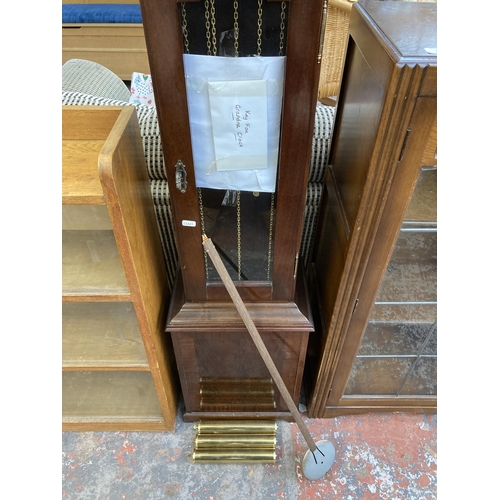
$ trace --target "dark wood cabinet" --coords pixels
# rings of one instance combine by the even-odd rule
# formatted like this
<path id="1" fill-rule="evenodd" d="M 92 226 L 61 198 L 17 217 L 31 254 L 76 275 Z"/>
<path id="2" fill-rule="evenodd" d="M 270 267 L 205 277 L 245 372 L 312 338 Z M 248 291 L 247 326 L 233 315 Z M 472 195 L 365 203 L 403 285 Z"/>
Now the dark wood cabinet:
<path id="1" fill-rule="evenodd" d="M 196 420 L 205 416 L 225 418 L 290 416 L 226 290 L 203 250 L 201 234 L 206 233 L 220 253 L 294 400 L 298 404 L 309 334 L 313 328 L 304 274 L 299 258 L 320 70 L 321 39 L 327 5 L 324 0 L 225 2 L 218 0 L 179 2 L 175 0 L 140 0 L 158 115 L 180 264 L 166 327 L 167 334 L 172 336 L 186 410 L 184 420 Z M 245 163 L 237 175 L 237 188 L 216 183 L 216 177 L 229 169 L 219 149 L 219 126 L 234 127 L 234 138 L 243 147 L 238 127 L 256 114 L 235 97 L 233 111 L 196 129 L 202 120 L 193 103 L 208 94 L 212 114 L 218 97 L 227 97 L 226 89 L 220 95 L 218 85 L 222 80 L 247 97 L 261 97 L 262 81 L 266 82 L 267 105 L 259 101 L 256 111 L 267 107 L 267 121 L 250 122 L 250 133 L 268 128 L 263 141 L 271 143 L 271 129 L 278 133 L 278 141 L 265 152 L 264 164 L 238 156 L 230 168 Z M 244 64 L 281 58 L 284 76 L 262 76 L 250 90 L 247 82 L 256 80 L 255 74 Z M 255 170 L 270 173 L 271 187 L 246 183 L 245 170 L 261 181 Z M 203 56 L 204 73 L 195 73 L 195 58 L 199 62 Z M 256 147 L 247 156 L 257 155 L 261 145 L 256 139 Z M 200 158 L 214 143 L 205 164 Z M 234 73 L 236 63 L 244 69 Z"/>
<path id="2" fill-rule="evenodd" d="M 437 322 L 437 212 L 436 208 L 437 170 L 436 128 L 437 74 L 436 4 L 427 3 L 360 0 L 352 9 L 347 50 L 334 130 L 331 160 L 325 183 L 317 240 L 309 272 L 309 281 L 313 296 L 316 337 L 310 348 L 313 386 L 309 404 L 309 415 L 315 418 L 370 411 L 436 411 Z"/>

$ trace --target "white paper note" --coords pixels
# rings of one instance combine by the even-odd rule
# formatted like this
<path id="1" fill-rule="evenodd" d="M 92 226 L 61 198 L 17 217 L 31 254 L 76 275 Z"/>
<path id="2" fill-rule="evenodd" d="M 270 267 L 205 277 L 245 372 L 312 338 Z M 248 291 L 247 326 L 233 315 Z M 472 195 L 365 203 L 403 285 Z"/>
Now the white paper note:
<path id="1" fill-rule="evenodd" d="M 267 167 L 267 83 L 261 80 L 245 81 L 208 82 L 209 95 L 215 153 L 216 171 L 262 169 Z"/>

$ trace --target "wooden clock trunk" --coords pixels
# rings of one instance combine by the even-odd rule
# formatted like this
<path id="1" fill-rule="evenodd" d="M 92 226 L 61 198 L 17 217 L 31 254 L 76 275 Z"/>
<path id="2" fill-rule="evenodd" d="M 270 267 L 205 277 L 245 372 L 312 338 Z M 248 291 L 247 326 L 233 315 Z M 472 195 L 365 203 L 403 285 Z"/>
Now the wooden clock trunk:
<path id="1" fill-rule="evenodd" d="M 216 0 L 180 2 L 173 0 L 140 0 L 160 128 L 180 263 L 165 331 L 172 337 L 186 410 L 184 420 L 195 420 L 209 416 L 213 418 L 291 418 L 224 286 L 207 261 L 202 245 L 202 234 L 206 233 L 218 249 L 294 400 L 298 405 L 309 335 L 314 330 L 304 276 L 299 258 L 319 78 L 322 31 L 328 2 L 321 0 L 292 0 L 285 2 L 262 0 L 231 2 Z M 190 128 L 194 117 L 189 114 L 185 55 L 212 56 L 208 64 L 225 58 L 253 59 L 256 54 L 262 58 L 286 56 L 279 116 L 279 150 L 274 188 L 260 191 L 243 185 L 236 190 L 202 186 L 195 161 L 198 150 Z"/>

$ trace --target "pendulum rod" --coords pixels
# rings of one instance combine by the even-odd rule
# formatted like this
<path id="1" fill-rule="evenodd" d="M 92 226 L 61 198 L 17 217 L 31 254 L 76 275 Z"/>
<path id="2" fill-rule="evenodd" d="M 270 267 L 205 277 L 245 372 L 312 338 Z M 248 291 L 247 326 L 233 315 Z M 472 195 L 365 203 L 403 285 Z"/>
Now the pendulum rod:
<path id="1" fill-rule="evenodd" d="M 203 246 L 210 257 L 223 283 L 235 306 L 271 376 L 295 421 L 308 447 L 302 461 L 302 470 L 306 478 L 311 480 L 318 479 L 326 474 L 331 468 L 335 459 L 335 449 L 332 443 L 326 440 L 321 440 L 315 443 L 304 422 L 268 350 L 239 294 L 212 242 L 206 235 L 202 235 Z"/>
<path id="2" fill-rule="evenodd" d="M 252 338 L 270 374 L 302 434 L 311 452 L 318 450 L 322 455 L 322 451 L 318 449 L 303 420 L 289 392 L 266 347 L 254 323 L 225 267 L 212 242 L 206 235 L 203 235 L 203 246 L 210 257 L 239 314 Z"/>

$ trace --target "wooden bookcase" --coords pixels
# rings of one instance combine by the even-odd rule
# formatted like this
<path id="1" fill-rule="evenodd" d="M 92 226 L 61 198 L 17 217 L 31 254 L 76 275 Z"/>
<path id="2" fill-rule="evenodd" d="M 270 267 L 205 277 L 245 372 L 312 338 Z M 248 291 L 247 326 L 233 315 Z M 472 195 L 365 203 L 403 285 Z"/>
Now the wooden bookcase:
<path id="1" fill-rule="evenodd" d="M 310 417 L 325 417 L 373 411 L 436 411 L 437 399 L 436 375 L 437 295 L 437 141 L 436 122 L 437 84 L 436 3 L 394 2 L 361 0 L 352 7 L 347 51 L 333 137 L 331 163 L 327 173 L 317 239 L 310 272 L 311 287 L 315 296 L 315 324 L 319 341 L 313 350 L 316 358 L 309 412 Z"/>
<path id="2" fill-rule="evenodd" d="M 62 118 L 62 390 L 63 430 L 174 430 L 178 403 L 178 382 L 173 363 L 172 347 L 163 331 L 169 297 L 167 278 L 135 107 L 62 106 Z"/>

